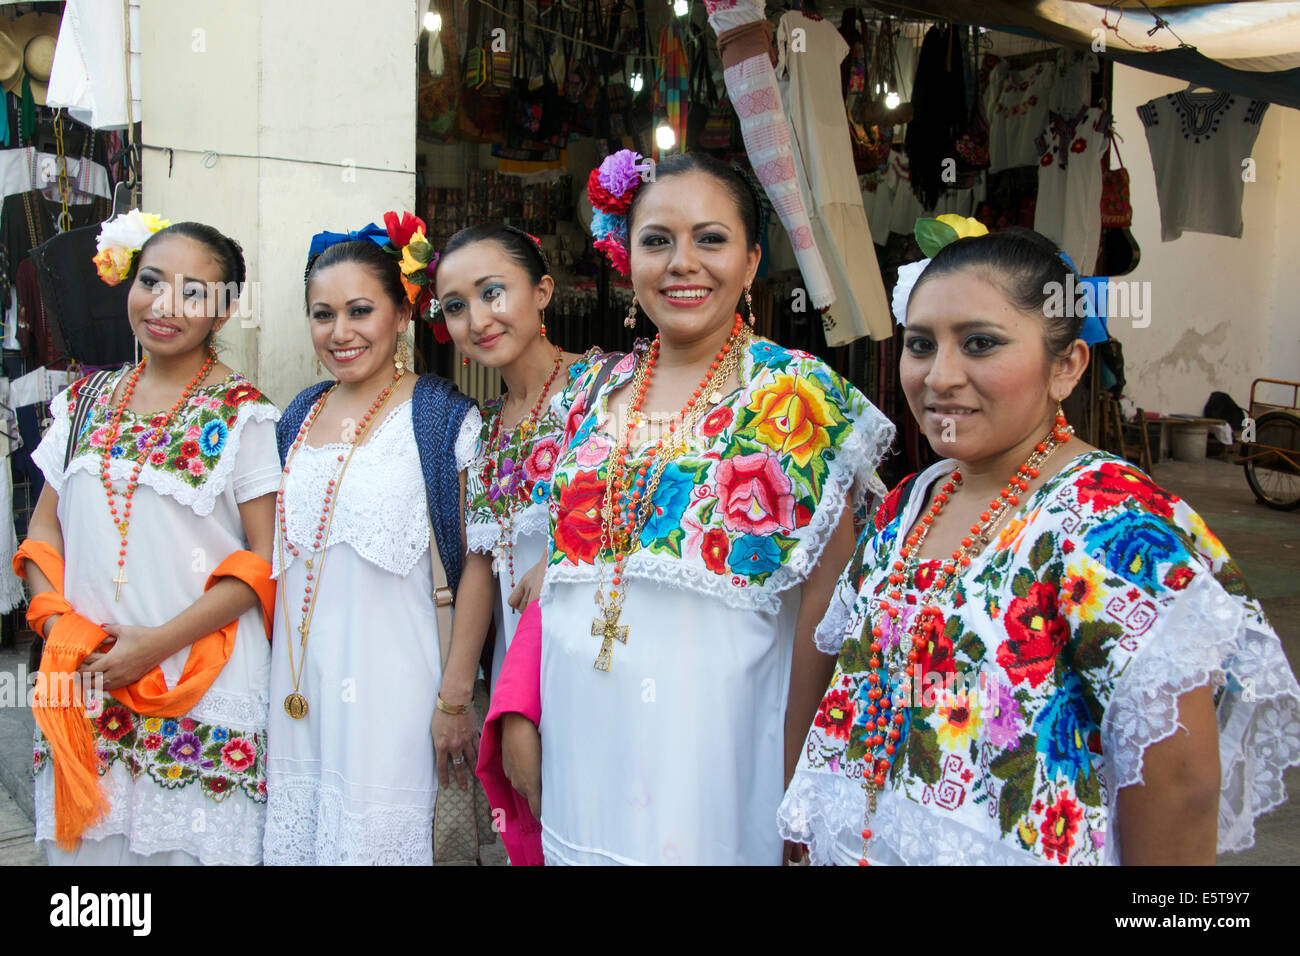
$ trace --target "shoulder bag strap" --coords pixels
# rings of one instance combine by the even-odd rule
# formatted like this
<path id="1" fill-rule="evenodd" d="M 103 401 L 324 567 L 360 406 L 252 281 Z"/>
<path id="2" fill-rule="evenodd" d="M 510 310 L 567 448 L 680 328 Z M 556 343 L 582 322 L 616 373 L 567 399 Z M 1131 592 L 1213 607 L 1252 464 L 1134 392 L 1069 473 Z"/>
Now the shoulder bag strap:
<path id="1" fill-rule="evenodd" d="M 430 545 L 429 549 L 432 569 L 433 592 L 440 650 L 441 668 L 445 671 L 450 652 L 452 636 L 452 613 L 454 602 L 454 596 L 440 555 L 436 536 L 426 507 L 425 511 L 429 529 Z"/>
<path id="2" fill-rule="evenodd" d="M 81 387 L 76 398 L 70 424 L 70 430 L 65 450 L 64 471 L 70 466 L 75 450 L 77 440 L 94 403 L 99 396 L 106 381 L 116 373 L 117 369 L 106 369 L 95 373 Z"/>

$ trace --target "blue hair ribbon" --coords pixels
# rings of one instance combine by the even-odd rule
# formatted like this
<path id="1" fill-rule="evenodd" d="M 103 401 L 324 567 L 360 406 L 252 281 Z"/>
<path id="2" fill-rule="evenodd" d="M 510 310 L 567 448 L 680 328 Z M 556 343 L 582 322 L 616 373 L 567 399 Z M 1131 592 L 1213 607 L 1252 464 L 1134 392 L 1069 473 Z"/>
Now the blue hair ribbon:
<path id="1" fill-rule="evenodd" d="M 357 231 L 338 233 L 323 231 L 313 236 L 309 247 L 308 258 L 320 254 L 331 246 L 345 242 L 367 240 L 381 246 L 388 244 L 390 240 L 386 228 L 375 223 L 371 223 Z"/>

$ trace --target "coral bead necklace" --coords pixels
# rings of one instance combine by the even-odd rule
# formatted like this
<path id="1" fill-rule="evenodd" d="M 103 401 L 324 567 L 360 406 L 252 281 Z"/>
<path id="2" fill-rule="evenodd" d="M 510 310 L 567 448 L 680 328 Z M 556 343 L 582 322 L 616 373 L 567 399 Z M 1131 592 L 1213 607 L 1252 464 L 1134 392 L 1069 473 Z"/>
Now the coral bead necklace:
<path id="1" fill-rule="evenodd" d="M 864 625 L 864 636 L 870 627 L 867 699 L 863 788 L 867 795 L 862 832 L 863 848 L 858 865 L 868 865 L 867 848 L 874 834 L 869 825 L 879 791 L 884 788 L 893 765 L 913 697 L 913 680 L 919 686 L 924 675 L 916 673 L 922 652 L 938 637 L 944 616 L 938 602 L 986 544 L 999 523 L 1018 505 L 1030 482 L 1039 476 L 1042 463 L 1074 433 L 1059 409 L 1050 436 L 1037 443 L 1026 461 L 1018 467 L 959 543 L 916 599 L 917 614 L 907 632 L 884 655 L 885 618 L 897 620 L 904 608 L 903 587 L 917 591 L 916 577 L 922 545 L 950 497 L 960 489 L 963 480 L 959 469 L 952 472 L 906 538 L 887 578 L 889 587 L 879 601 L 879 615 Z"/>
<path id="2" fill-rule="evenodd" d="M 601 514 L 601 532 L 599 558 L 607 554 L 612 560 L 611 590 L 605 591 L 605 561 L 601 560 L 601 575 L 596 594 L 597 613 L 591 625 L 591 635 L 603 640 L 594 667 L 603 671 L 610 670 L 613 640 L 627 643 L 628 626 L 617 624 L 624 599 L 623 567 L 628 554 L 636 549 L 640 531 L 651 512 L 654 494 L 666 465 L 685 450 L 685 436 L 711 405 L 722 401 L 721 387 L 741 364 L 750 331 L 737 313 L 731 333 L 681 410 L 668 424 L 667 433 L 645 451 L 645 460 L 632 470 L 628 463 L 633 436 L 641 424 L 639 418 L 659 354 L 660 336 L 655 338 L 647 354 L 639 362 L 631 383 L 631 400 L 624 437 L 612 451 L 607 468 L 606 485 Z"/>
<path id="3" fill-rule="evenodd" d="M 405 373 L 404 368 L 399 367 L 391 381 L 375 399 L 348 438 L 351 446 L 346 454 L 338 453 L 337 460 L 340 466 L 336 475 L 327 482 L 320 514 L 313 541 L 305 547 L 313 554 L 305 559 L 305 583 L 301 607 L 302 619 L 297 629 L 299 634 L 299 658 L 295 665 L 287 592 L 281 601 L 293 691 L 284 700 L 285 711 L 293 719 L 303 719 L 308 711 L 308 703 L 300 688 L 305 662 L 305 651 L 325 561 L 325 551 L 334 514 L 334 505 L 351 458 L 361 446 L 369 425 L 377 413 L 385 407 L 395 388 Z M 276 499 L 278 522 L 277 542 L 280 572 L 284 575 L 286 569 L 285 548 L 296 558 L 302 556 L 299 547 L 289 540 L 285 499 L 285 490 L 293 460 L 330 395 L 338 387 L 337 383 L 323 393 L 306 415 L 286 458 Z"/>
<path id="4" fill-rule="evenodd" d="M 134 465 L 123 494 L 122 512 L 119 516 L 113 485 L 109 475 L 113 449 L 120 433 L 121 421 L 148 359 L 147 355 L 137 364 L 128 377 L 122 396 L 110 416 L 109 431 L 100 459 L 100 479 L 105 489 L 111 517 L 120 538 L 117 573 L 110 581 L 116 585 L 114 601 L 120 601 L 121 586 L 129 582 L 125 569 L 132 498 L 138 486 L 140 473 L 153 448 L 165 443 L 173 420 L 208 374 L 216 360 L 215 353 L 210 346 L 204 363 L 166 415 L 163 423 L 153 428 L 144 441 L 145 447 Z"/>
<path id="5" fill-rule="evenodd" d="M 515 588 L 513 537 L 514 520 L 521 503 L 519 496 L 503 494 L 501 500 L 502 511 L 498 512 L 494 506 L 493 513 L 499 527 L 499 535 L 496 545 L 500 548 L 508 573 L 511 590 Z M 528 439 L 536 430 L 544 402 L 563 364 L 563 351 L 555 345 L 555 359 L 551 372 L 530 412 L 516 427 L 515 434 L 518 438 L 517 461 L 526 458 L 524 451 Z M 494 475 L 499 475 L 503 466 L 506 450 L 516 443 L 513 438 L 498 454 L 498 442 L 503 426 L 505 395 L 493 421 L 485 452 L 489 456 L 488 465 Z"/>

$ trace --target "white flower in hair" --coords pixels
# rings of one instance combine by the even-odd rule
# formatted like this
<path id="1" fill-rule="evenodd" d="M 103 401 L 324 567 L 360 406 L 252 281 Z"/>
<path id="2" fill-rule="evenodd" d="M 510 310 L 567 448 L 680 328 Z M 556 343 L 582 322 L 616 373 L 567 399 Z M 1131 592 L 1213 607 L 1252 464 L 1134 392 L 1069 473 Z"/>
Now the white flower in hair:
<path id="1" fill-rule="evenodd" d="M 898 278 L 892 293 L 891 306 L 893 312 L 899 325 L 906 325 L 906 314 L 908 302 L 912 291 L 921 274 L 932 261 L 928 258 L 916 262 L 904 264 L 898 268 Z"/>

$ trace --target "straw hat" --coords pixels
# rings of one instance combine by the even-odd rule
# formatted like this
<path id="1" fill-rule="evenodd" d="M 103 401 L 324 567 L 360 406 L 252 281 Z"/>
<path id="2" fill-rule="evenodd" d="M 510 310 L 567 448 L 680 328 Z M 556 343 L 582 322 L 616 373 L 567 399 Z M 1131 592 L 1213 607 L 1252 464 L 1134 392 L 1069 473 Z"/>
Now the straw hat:
<path id="1" fill-rule="evenodd" d="M 47 87 L 52 67 L 61 18 L 56 14 L 27 14 L 10 21 L 0 18 L 0 81 L 5 89 L 20 96 L 24 72 L 29 78 L 33 99 L 39 105 L 45 105 Z"/>

